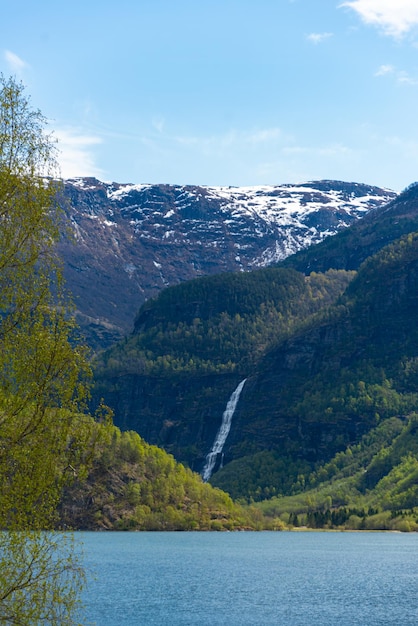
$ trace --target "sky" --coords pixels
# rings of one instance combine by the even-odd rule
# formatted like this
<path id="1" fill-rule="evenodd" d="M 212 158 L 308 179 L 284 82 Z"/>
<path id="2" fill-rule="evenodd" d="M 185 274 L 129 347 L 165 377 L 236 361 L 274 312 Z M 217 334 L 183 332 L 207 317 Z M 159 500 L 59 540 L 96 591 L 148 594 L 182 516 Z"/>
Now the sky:
<path id="1" fill-rule="evenodd" d="M 53 0 L 3 0 L 0 27 L 0 73 L 22 81 L 34 107 L 40 109 L 58 140 L 62 177 L 87 176 L 122 183 L 160 183 L 223 186 L 275 185 L 325 179 L 366 183 L 399 191 L 418 179 L 418 0 L 72 0 L 68 2 Z"/>

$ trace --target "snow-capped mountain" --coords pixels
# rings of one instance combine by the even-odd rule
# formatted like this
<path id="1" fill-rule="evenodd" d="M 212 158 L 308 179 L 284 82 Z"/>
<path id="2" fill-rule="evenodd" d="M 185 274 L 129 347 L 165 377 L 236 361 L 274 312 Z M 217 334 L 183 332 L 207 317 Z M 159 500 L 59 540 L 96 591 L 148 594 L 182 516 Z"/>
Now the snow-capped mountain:
<path id="1" fill-rule="evenodd" d="M 75 243 L 64 237 L 59 249 L 64 259 L 67 283 L 74 298 L 81 325 L 97 332 L 97 345 L 104 346 L 119 336 L 130 331 L 136 313 L 142 303 L 163 288 L 198 276 L 229 271 L 246 271 L 280 261 L 298 250 L 319 242 L 326 237 L 349 225 L 369 211 L 393 199 L 396 194 L 389 190 L 360 184 L 335 181 L 319 181 L 292 185 L 245 187 L 217 187 L 104 183 L 92 178 L 78 178 L 65 181 L 63 205 L 75 236 Z"/>

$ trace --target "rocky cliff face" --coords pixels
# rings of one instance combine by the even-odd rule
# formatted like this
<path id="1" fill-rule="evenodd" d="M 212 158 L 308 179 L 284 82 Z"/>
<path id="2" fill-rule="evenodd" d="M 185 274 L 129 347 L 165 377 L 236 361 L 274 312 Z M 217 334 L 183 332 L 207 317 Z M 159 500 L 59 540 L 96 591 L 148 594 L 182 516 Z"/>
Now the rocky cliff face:
<path id="1" fill-rule="evenodd" d="M 386 203 L 396 195 L 391 191 L 359 184 L 328 181 L 266 187 L 209 187 L 104 183 L 91 178 L 65 180 L 63 204 L 74 238 L 64 237 L 60 245 L 66 280 L 75 302 L 79 323 L 93 348 L 105 347 L 131 330 L 134 318 L 141 304 L 164 288 L 198 276 L 234 271 L 245 271 L 272 264 L 333 234 L 357 220 L 371 210 Z"/>

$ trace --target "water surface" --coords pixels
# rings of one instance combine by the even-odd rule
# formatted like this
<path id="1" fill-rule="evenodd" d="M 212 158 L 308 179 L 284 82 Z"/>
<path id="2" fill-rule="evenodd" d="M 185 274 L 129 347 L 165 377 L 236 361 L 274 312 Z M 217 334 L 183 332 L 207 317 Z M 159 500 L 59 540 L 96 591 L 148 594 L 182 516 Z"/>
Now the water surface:
<path id="1" fill-rule="evenodd" d="M 202 533 L 147 533 L 79 533 L 84 545 L 84 558 L 89 581 L 85 596 L 86 609 L 83 623 L 101 626 L 265 626 L 276 625 L 297 626 L 405 626 L 418 624 L 418 534 L 381 533 L 268 532 Z"/>

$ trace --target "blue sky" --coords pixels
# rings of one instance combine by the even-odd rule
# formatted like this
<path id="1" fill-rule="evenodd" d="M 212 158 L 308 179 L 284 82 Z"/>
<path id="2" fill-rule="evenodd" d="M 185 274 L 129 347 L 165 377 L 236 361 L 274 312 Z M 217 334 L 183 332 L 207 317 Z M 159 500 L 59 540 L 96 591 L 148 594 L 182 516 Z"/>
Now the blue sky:
<path id="1" fill-rule="evenodd" d="M 0 26 L 0 72 L 22 79 L 34 106 L 39 107 L 59 139 L 63 177 L 95 175 L 102 180 L 122 182 L 227 185 L 281 184 L 328 178 L 373 184 L 399 190 L 418 179 L 418 0 L 117 0 L 51 1 L 15 0 L 3 4 Z"/>

